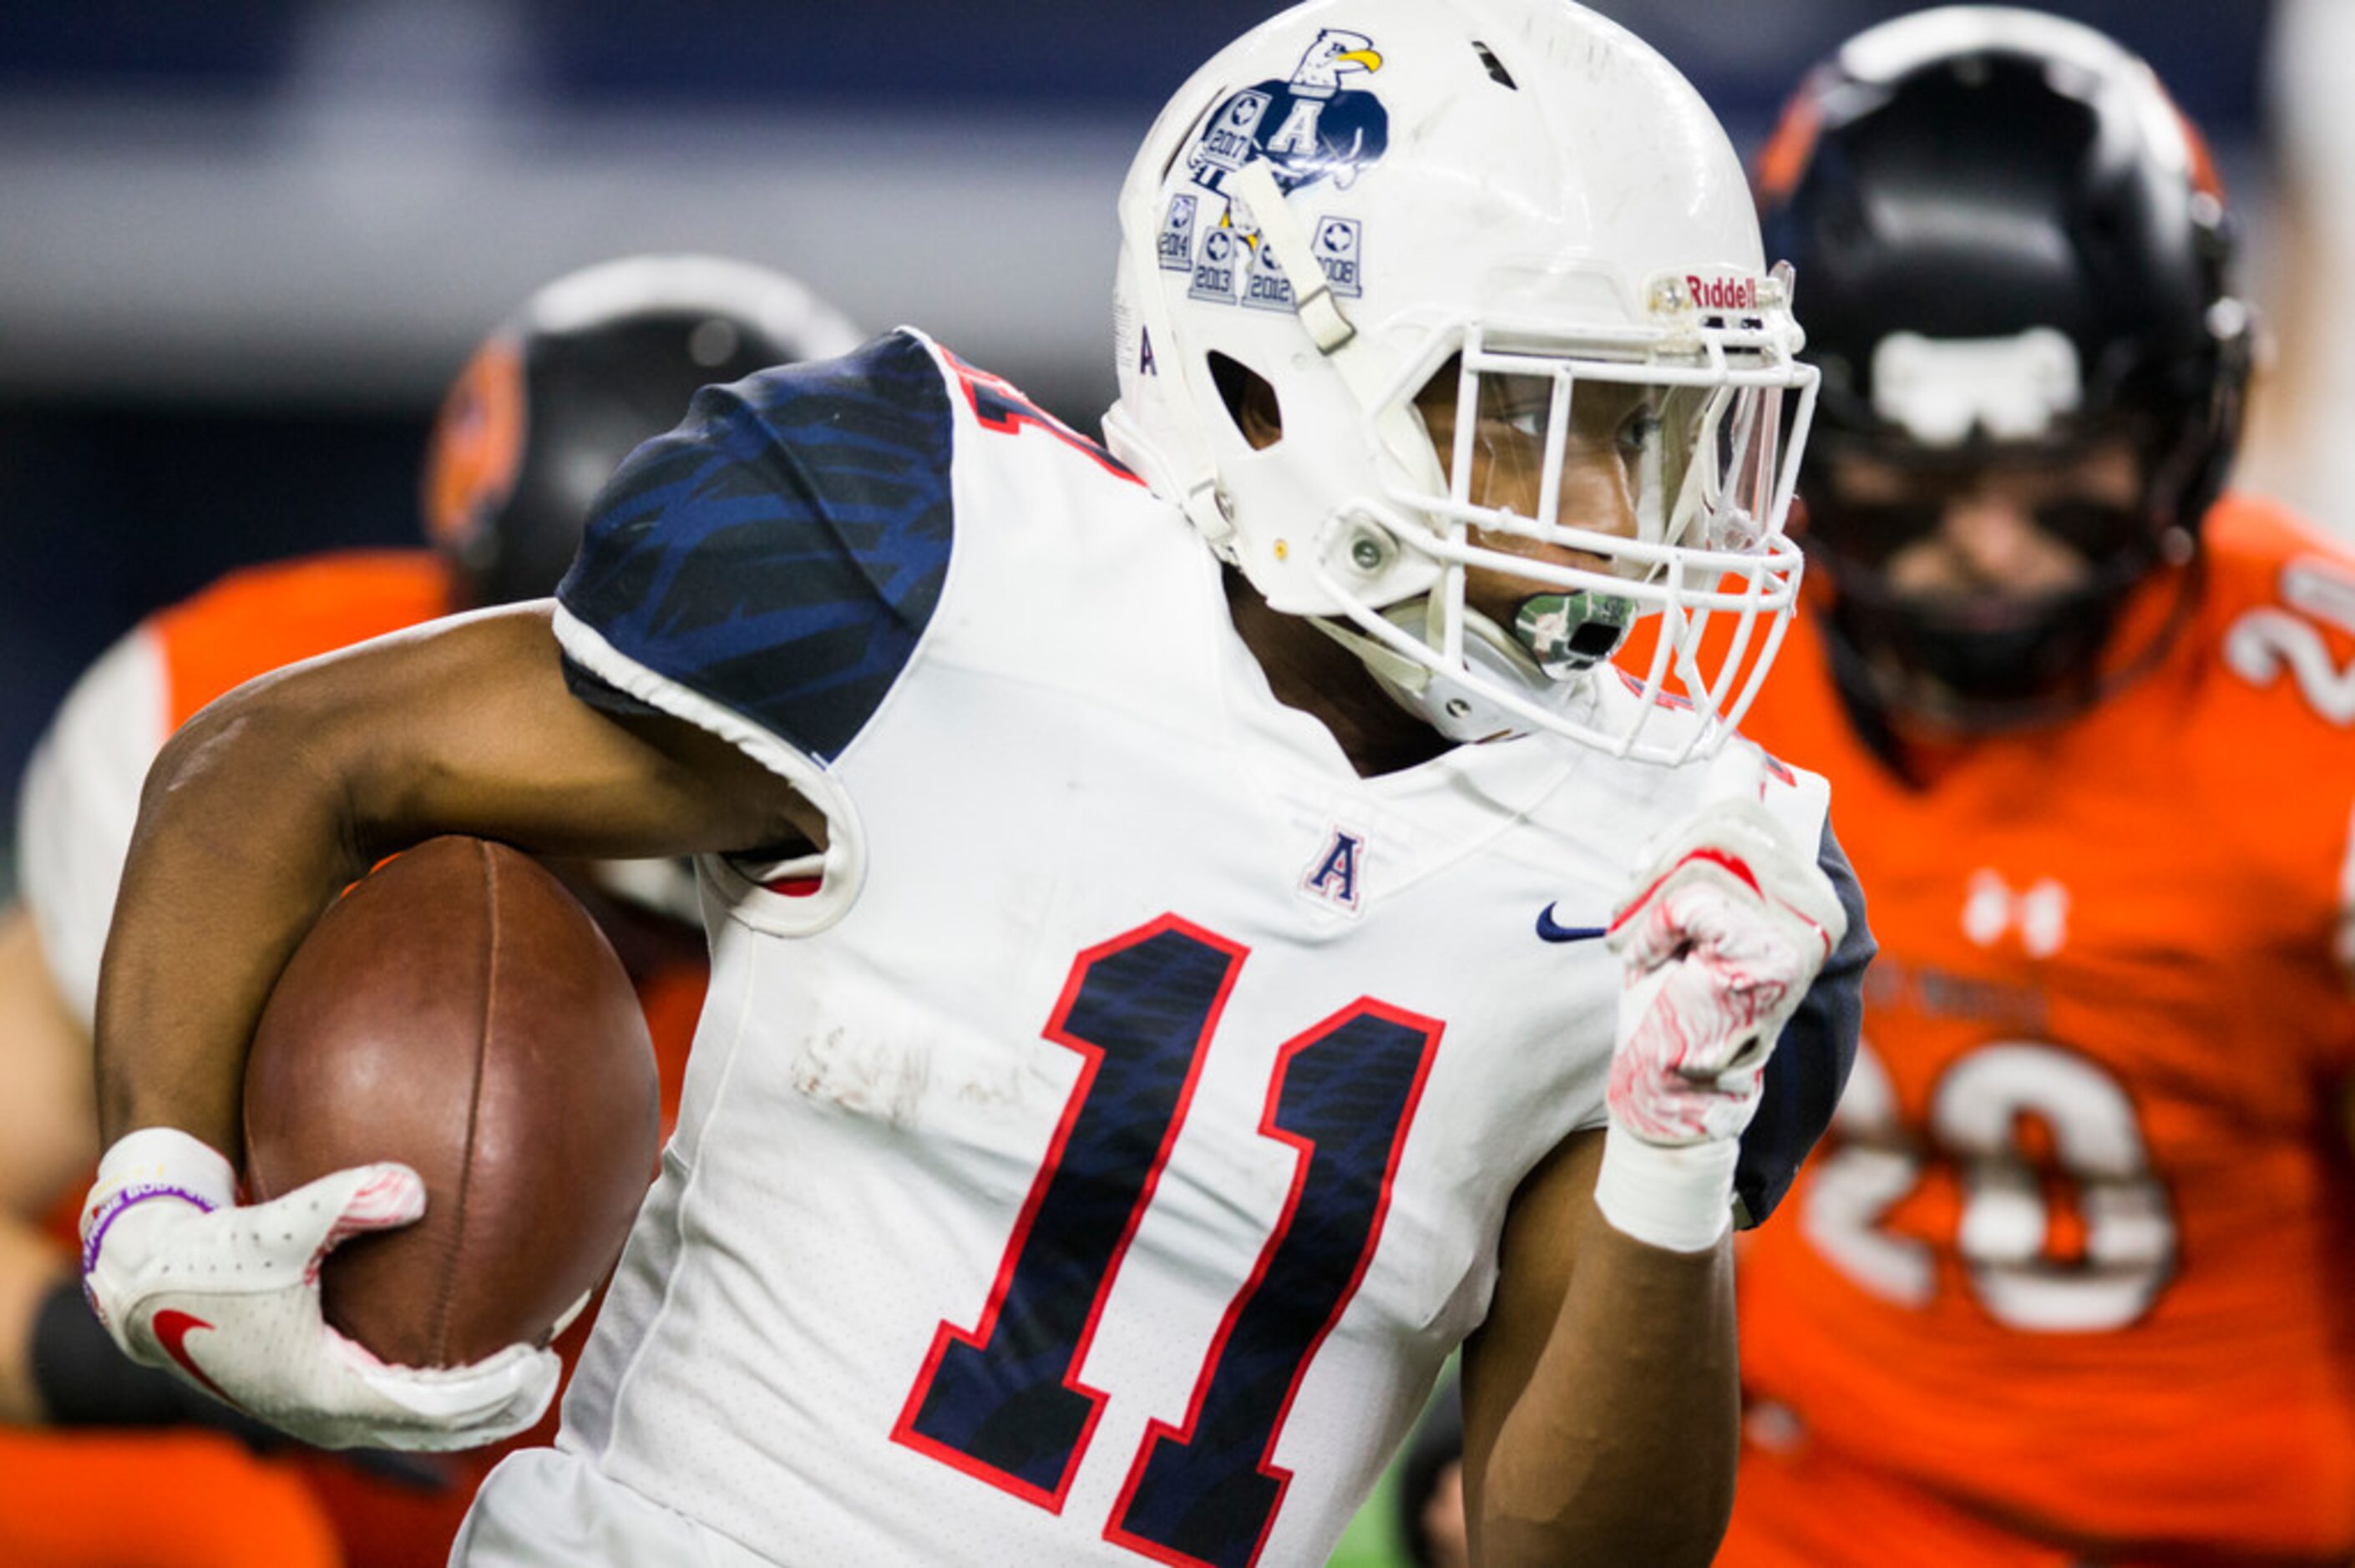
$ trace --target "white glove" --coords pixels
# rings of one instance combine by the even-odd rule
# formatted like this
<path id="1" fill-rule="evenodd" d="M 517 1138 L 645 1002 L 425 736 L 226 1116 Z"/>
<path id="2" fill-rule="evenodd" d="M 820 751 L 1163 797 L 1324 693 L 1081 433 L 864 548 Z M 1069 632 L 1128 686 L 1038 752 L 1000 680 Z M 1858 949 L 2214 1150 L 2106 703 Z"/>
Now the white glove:
<path id="1" fill-rule="evenodd" d="M 1731 1192 L 1740 1136 L 1754 1114 L 1768 1055 L 1827 959 L 1846 934 L 1847 917 L 1828 878 L 1763 809 L 1745 798 L 1716 800 L 1679 830 L 1636 878 L 1605 938 L 1625 965 L 1608 1095 L 1610 1126 L 1596 1200 L 1615 1226 L 1652 1244 L 1689 1251 L 1712 1245 L 1731 1223 Z"/>
<path id="2" fill-rule="evenodd" d="M 334 1172 L 267 1203 L 239 1207 L 229 1164 L 218 1151 L 183 1131 L 153 1127 L 129 1134 L 106 1151 L 81 1220 L 83 1287 L 101 1323 L 131 1359 L 165 1371 L 315 1446 L 447 1450 L 482 1446 L 529 1428 L 549 1405 L 561 1373 L 554 1352 L 518 1343 L 469 1367 L 413 1370 L 388 1365 L 324 1322 L 318 1273 L 327 1252 L 352 1235 L 409 1224 L 425 1210 L 423 1183 L 410 1168 L 388 1162 Z"/>

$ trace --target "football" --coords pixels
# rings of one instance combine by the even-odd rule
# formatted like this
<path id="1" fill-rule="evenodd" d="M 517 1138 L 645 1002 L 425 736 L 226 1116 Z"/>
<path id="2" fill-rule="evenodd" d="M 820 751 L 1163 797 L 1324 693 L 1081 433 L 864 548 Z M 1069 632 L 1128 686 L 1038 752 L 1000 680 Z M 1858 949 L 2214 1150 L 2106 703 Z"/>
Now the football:
<path id="1" fill-rule="evenodd" d="M 250 1048 L 243 1087 L 246 1200 L 261 1202 L 337 1169 L 392 1159 L 415 1168 L 428 1190 L 427 1212 L 411 1226 L 348 1239 L 328 1255 L 321 1277 L 327 1321 L 389 1363 L 424 1367 L 466 1364 L 516 1342 L 544 1343 L 611 1268 L 651 1179 L 658 1134 L 658 1081 L 647 1028 L 628 977 L 593 920 L 551 873 L 520 851 L 478 839 L 444 836 L 397 855 L 346 892 L 308 933 L 274 985 Z"/>

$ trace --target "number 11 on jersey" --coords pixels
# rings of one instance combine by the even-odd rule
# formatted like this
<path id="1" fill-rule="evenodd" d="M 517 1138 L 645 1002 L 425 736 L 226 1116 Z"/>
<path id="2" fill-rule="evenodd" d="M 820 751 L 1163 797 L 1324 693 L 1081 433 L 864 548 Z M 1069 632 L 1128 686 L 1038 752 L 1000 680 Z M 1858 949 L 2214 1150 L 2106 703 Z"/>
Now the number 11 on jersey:
<path id="1" fill-rule="evenodd" d="M 893 1434 L 896 1440 L 1059 1514 L 1108 1395 L 1080 1382 L 1079 1371 L 1126 1251 L 1179 1135 L 1208 1046 L 1247 950 L 1172 915 L 1079 955 L 1045 1036 L 1080 1054 L 1083 1065 L 1021 1213 L 987 1302 L 971 1329 L 943 1322 Z M 1271 1461 L 1277 1437 L 1306 1366 L 1359 1288 L 1380 1238 L 1395 1171 L 1443 1025 L 1371 999 L 1359 999 L 1281 1047 L 1258 1133 L 1295 1150 L 1295 1178 L 1274 1228 L 1211 1342 L 1183 1424 L 1150 1423 L 1103 1536 L 1160 1562 L 1242 1567 L 1257 1560 L 1291 1476 Z"/>

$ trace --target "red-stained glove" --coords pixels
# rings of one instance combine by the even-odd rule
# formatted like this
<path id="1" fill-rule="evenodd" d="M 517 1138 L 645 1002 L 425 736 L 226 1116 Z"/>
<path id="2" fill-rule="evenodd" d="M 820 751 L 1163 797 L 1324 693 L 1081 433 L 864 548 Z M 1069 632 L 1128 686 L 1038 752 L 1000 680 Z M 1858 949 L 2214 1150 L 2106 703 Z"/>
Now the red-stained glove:
<path id="1" fill-rule="evenodd" d="M 1693 1251 L 1713 1243 L 1730 1224 L 1732 1181 L 1740 1136 L 1755 1112 L 1766 1062 L 1783 1029 L 1846 931 L 1847 916 L 1828 877 L 1762 807 L 1738 796 L 1709 804 L 1650 858 L 1615 913 L 1605 941 L 1623 959 L 1623 984 L 1607 1098 L 1611 1124 L 1596 1200 L 1617 1228 L 1655 1245 Z"/>

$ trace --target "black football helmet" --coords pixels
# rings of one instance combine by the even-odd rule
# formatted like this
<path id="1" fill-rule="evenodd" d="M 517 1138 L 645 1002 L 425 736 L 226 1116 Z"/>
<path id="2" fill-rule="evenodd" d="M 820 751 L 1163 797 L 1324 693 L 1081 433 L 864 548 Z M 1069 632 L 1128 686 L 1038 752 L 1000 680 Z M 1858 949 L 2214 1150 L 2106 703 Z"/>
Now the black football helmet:
<path id="1" fill-rule="evenodd" d="M 2072 712 L 2147 662 L 2156 646 L 2122 657 L 2109 646 L 2120 605 L 2162 565 L 2181 565 L 2188 595 L 2201 517 L 2222 489 L 2238 440 L 2253 323 L 2227 279 L 2232 247 L 2220 185 L 2203 143 L 2145 63 L 2096 31 L 2049 16 L 2006 7 L 1965 5 L 1916 13 L 1859 33 L 1806 79 L 1761 158 L 1757 179 L 1766 250 L 1796 264 L 1800 313 L 1823 384 L 1801 491 L 1808 556 L 1828 585 L 1828 625 L 1844 691 L 1872 714 L 1903 710 L 1926 676 L 1946 727 L 1995 729 Z M 1840 490 L 1841 458 L 1870 458 L 1900 471 L 1960 480 L 1997 463 L 2061 469 L 2095 446 L 2124 440 L 2136 457 L 2141 497 L 2131 511 L 2071 504 L 2037 516 L 2094 566 L 2084 586 L 2039 597 L 1898 595 L 1881 570 L 1890 553 L 1937 524 L 1938 508 L 1871 503 Z"/>
<path id="2" fill-rule="evenodd" d="M 445 396 L 430 440 L 421 494 L 426 535 L 453 567 L 454 608 L 465 609 L 542 597 L 553 591 L 575 553 L 592 497 L 634 446 L 677 425 L 696 390 L 780 364 L 847 353 L 859 339 L 849 323 L 792 279 L 756 266 L 707 255 L 626 257 L 570 273 L 543 287 L 480 345 Z"/>

